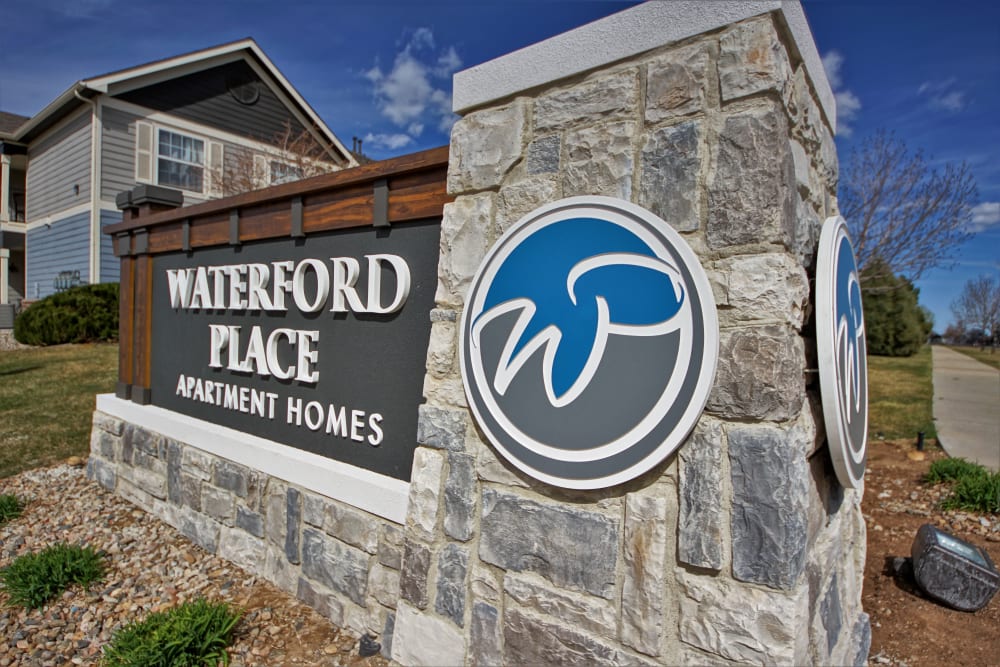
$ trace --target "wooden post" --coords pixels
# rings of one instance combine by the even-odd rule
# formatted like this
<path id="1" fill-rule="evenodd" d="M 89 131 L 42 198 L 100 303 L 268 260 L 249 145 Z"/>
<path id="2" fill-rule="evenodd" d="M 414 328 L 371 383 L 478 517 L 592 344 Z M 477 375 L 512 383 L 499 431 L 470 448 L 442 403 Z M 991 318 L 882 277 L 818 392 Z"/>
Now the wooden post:
<path id="1" fill-rule="evenodd" d="M 116 391 L 117 397 L 143 404 L 150 403 L 150 354 L 152 323 L 152 259 L 149 253 L 148 234 L 144 227 L 136 227 L 115 236 L 114 249 L 120 261 L 119 348 L 119 375 Z M 177 208 L 183 204 L 183 194 L 178 191 L 156 186 L 140 185 L 130 191 L 120 193 L 116 198 L 116 203 L 123 212 L 123 222 L 136 223 L 155 213 Z"/>

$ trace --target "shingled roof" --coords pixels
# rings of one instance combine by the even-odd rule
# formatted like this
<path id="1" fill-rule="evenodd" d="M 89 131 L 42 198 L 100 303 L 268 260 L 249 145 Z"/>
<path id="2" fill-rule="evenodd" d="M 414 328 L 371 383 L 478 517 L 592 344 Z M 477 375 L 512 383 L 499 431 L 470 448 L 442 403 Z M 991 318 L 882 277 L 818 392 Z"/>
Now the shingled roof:
<path id="1" fill-rule="evenodd" d="M 23 123 L 29 120 L 29 117 L 7 112 L 0 111 L 0 136 L 13 134 Z"/>

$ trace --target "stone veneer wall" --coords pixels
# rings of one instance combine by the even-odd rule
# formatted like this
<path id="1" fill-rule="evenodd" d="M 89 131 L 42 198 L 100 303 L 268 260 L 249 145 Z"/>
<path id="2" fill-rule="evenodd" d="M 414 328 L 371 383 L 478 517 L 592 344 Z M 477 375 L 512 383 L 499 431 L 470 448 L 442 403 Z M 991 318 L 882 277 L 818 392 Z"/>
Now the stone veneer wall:
<path id="1" fill-rule="evenodd" d="M 835 479 L 822 431 L 810 319 L 810 274 L 822 219 L 835 213 L 836 155 L 833 137 L 785 26 L 775 13 L 731 25 L 466 114 L 453 129 L 448 184 L 456 200 L 444 210 L 438 288 L 422 406 L 393 643 L 395 660 L 415 664 L 615 664 L 740 662 L 764 664 L 845 664 L 865 661 L 871 636 L 860 602 L 866 539 L 858 491 L 844 491 Z M 680 452 L 637 481 L 600 492 L 567 492 L 538 483 L 505 464 L 483 440 L 466 405 L 457 357 L 458 322 L 471 278 L 490 245 L 523 214 L 562 197 L 587 194 L 619 197 L 654 211 L 680 231 L 704 263 L 718 303 L 721 331 L 719 369 L 706 412 Z"/>
<path id="2" fill-rule="evenodd" d="M 647 53 L 466 115 L 453 130 L 448 188 L 457 199 L 444 210 L 437 299 L 432 331 L 406 523 L 403 527 L 103 413 L 95 413 L 89 476 L 170 523 L 197 543 L 298 595 L 338 624 L 380 636 L 385 654 L 404 664 L 678 664 L 683 663 L 844 664 L 865 662 L 871 633 L 859 600 L 866 546 L 859 492 L 840 489 L 826 453 L 809 327 L 811 266 L 822 219 L 835 212 L 836 154 L 831 132 L 793 43 L 777 14 L 765 15 Z M 469 282 L 489 246 L 527 211 L 562 197 L 583 194 L 613 195 L 648 208 L 676 227 L 700 257 L 713 285 L 721 323 L 720 365 L 707 409 L 687 443 L 664 463 L 632 483 L 598 492 L 569 492 L 545 486 L 506 466 L 483 440 L 467 407 L 457 359 L 458 322 Z"/>
<path id="3" fill-rule="evenodd" d="M 170 524 L 198 545 L 268 580 L 312 606 L 340 626 L 391 639 L 392 618 L 398 595 L 404 536 L 403 526 L 297 487 L 264 473 L 210 454 L 147 429 L 95 411 L 87 476 Z M 382 651 L 388 656 L 392 644 L 385 640 Z"/>

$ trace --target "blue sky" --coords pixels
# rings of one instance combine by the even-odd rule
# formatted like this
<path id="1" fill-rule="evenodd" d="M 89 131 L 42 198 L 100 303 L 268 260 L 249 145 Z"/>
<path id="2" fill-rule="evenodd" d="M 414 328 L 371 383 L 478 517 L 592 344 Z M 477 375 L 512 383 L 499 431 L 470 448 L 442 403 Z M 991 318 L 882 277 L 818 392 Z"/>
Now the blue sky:
<path id="1" fill-rule="evenodd" d="M 228 0 L 223 2 L 178 0 L 2 0 L 0 14 L 4 35 L 0 52 L 0 110 L 32 115 L 79 79 L 249 36 L 253 37 L 344 143 L 361 136 L 367 154 L 379 159 L 447 143 L 452 73 L 623 9 L 629 2 L 537 0 L 315 1 Z M 805 0 L 804 8 L 840 101 L 838 146 L 843 163 L 851 149 L 878 128 L 891 129 L 913 149 L 923 149 L 932 161 L 968 161 L 980 189 L 972 239 L 958 250 L 953 267 L 932 271 L 919 281 L 922 303 L 934 312 L 938 331 L 952 319 L 949 304 L 969 278 L 982 273 L 1000 277 L 1000 4 L 984 0 Z"/>

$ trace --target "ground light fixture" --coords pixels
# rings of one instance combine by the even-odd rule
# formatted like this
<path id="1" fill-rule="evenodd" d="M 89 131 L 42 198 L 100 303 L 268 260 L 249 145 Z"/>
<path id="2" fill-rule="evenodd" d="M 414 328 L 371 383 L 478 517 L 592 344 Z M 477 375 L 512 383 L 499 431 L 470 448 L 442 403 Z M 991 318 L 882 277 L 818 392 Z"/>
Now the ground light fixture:
<path id="1" fill-rule="evenodd" d="M 937 528 L 930 524 L 924 524 L 918 531 L 911 548 L 913 574 L 917 584 L 930 597 L 958 610 L 973 612 L 987 605 L 1000 586 L 1000 575 L 986 551 Z"/>

